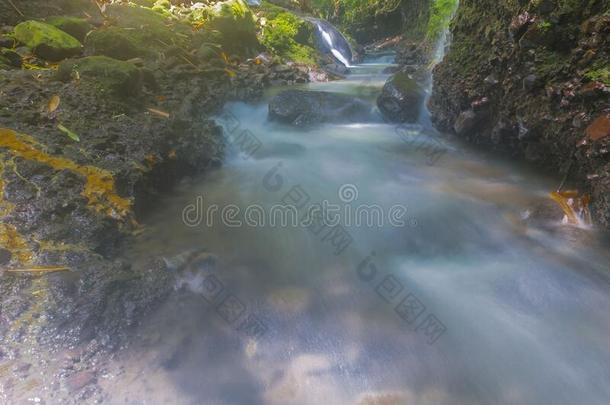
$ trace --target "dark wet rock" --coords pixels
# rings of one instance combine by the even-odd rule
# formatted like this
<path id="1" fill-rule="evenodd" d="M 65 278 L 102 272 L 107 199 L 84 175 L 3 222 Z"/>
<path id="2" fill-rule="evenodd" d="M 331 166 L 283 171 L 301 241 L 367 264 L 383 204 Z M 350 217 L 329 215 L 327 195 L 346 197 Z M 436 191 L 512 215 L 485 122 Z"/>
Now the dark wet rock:
<path id="1" fill-rule="evenodd" d="M 0 49 L 0 55 L 3 59 L 7 61 L 7 63 L 14 67 L 19 68 L 22 66 L 22 57 L 16 52 L 9 49 Z"/>
<path id="2" fill-rule="evenodd" d="M 94 372 L 85 370 L 86 371 L 81 371 L 74 374 L 70 376 L 66 379 L 66 385 L 69 391 L 72 393 L 79 391 L 88 385 L 92 384 L 96 382 L 96 376 Z"/>
<path id="3" fill-rule="evenodd" d="M 472 110 L 468 110 L 461 113 L 456 120 L 453 129 L 458 135 L 462 135 L 474 129 L 477 123 L 477 117 L 476 113 Z"/>
<path id="4" fill-rule="evenodd" d="M 349 72 L 349 68 L 345 67 L 343 64 L 335 63 L 330 63 L 332 64 L 327 64 L 322 67 L 324 70 L 332 74 L 340 77 L 345 75 Z"/>
<path id="5" fill-rule="evenodd" d="M 317 123 L 332 122 L 352 122 L 363 119 L 369 119 L 371 111 L 367 103 L 359 99 L 346 95 L 336 93 L 312 91 L 290 90 L 282 92 L 273 98 L 269 104 L 269 119 L 301 127 L 309 126 Z"/>
<path id="6" fill-rule="evenodd" d="M 2 248 L 0 248 L 0 265 L 5 265 L 9 263 L 11 259 L 12 255 L 12 254 L 9 250 Z"/>
<path id="7" fill-rule="evenodd" d="M 530 74 L 523 79 L 523 86 L 524 90 L 529 91 L 527 92 L 534 90 L 538 85 L 538 76 L 534 74 Z"/>
<path id="8" fill-rule="evenodd" d="M 40 57 L 52 61 L 57 61 L 77 55 L 82 51 L 82 45 L 78 40 L 70 35 L 51 25 L 37 21 L 27 21 L 16 25 L 14 33 L 16 40 L 32 49 L 35 54 Z"/>
<path id="9" fill-rule="evenodd" d="M 425 93 L 420 83 L 407 73 L 400 72 L 388 79 L 383 88 L 381 94 L 377 100 L 377 105 L 384 117 L 393 122 L 407 122 L 411 123 L 416 122 L 419 117 L 423 104 Z"/>
<path id="10" fill-rule="evenodd" d="M 0 48 L 11 48 L 14 46 L 15 42 L 16 41 L 12 38 L 7 36 L 0 35 Z"/>

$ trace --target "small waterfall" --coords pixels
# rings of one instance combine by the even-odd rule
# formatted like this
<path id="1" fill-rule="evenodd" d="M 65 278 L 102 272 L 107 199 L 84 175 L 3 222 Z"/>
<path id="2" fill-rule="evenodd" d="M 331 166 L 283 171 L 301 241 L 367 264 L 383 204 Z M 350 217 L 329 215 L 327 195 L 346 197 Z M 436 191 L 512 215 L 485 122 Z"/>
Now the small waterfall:
<path id="1" fill-rule="evenodd" d="M 427 107 L 429 101 L 432 94 L 433 79 L 432 70 L 436 65 L 442 61 L 449 46 L 451 37 L 449 28 L 446 28 L 439 37 L 435 45 L 431 60 L 429 66 L 430 73 L 427 76 L 425 84 L 425 91 L 426 95 L 423 101 L 423 106 L 418 121 L 426 127 L 431 128 L 433 127 L 430 117 L 430 113 Z"/>
<path id="2" fill-rule="evenodd" d="M 317 45 L 320 51 L 331 55 L 338 61 L 347 67 L 351 67 L 352 57 L 352 52 L 349 43 L 341 33 L 333 26 L 329 23 L 323 20 L 311 18 L 307 18 L 307 20 L 314 24 L 316 28 Z"/>

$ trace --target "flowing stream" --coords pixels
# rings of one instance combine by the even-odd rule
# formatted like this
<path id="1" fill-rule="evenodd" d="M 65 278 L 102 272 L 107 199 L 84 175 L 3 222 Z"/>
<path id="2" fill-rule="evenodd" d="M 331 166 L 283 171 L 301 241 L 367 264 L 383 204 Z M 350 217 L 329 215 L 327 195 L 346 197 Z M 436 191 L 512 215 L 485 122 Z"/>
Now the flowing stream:
<path id="1" fill-rule="evenodd" d="M 147 221 L 148 230 L 133 247 L 130 259 L 137 263 L 147 260 L 151 253 L 164 255 L 172 265 L 183 265 L 177 280 L 177 293 L 138 328 L 142 344 L 117 361 L 123 368 L 122 375 L 102 380 L 117 403 L 250 404 L 607 404 L 610 397 L 610 290 L 608 286 L 608 240 L 591 230 L 555 226 L 556 233 L 522 223 L 531 205 L 544 200 L 560 180 L 534 174 L 529 169 L 442 139 L 430 126 L 426 115 L 418 125 L 398 126 L 379 121 L 321 125 L 305 131 L 267 121 L 267 99 L 255 104 L 229 103 L 221 119 L 230 135 L 228 155 L 224 167 L 182 184 Z M 246 224 L 243 217 L 248 207 L 259 206 L 268 212 L 273 205 L 305 197 L 309 204 L 324 201 L 341 206 L 340 218 L 350 243 L 332 233 L 302 226 Z M 343 81 L 304 85 L 308 89 L 342 92 L 370 100 L 372 106 L 387 76 L 380 72 L 391 63 L 392 55 L 370 56 Z M 354 225 L 354 211 L 363 205 L 382 207 L 384 223 Z M 219 206 L 216 216 L 197 223 L 197 214 L 184 224 L 184 207 L 202 207 Z M 216 255 L 217 263 L 191 261 L 184 253 L 202 250 Z M 244 132 L 261 142 L 259 148 L 245 148 L 237 134 Z M 232 204 L 241 212 L 223 223 L 219 211 Z M 406 209 L 400 224 L 389 221 L 390 211 L 398 205 Z"/>

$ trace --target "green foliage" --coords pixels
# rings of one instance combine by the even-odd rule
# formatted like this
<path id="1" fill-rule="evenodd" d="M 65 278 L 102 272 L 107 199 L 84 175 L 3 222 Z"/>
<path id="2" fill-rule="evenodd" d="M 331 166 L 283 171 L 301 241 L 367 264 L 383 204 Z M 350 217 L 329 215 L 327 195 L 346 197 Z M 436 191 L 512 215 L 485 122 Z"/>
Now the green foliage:
<path id="1" fill-rule="evenodd" d="M 260 46 L 256 36 L 257 28 L 253 13 L 244 0 L 226 0 L 208 8 L 208 21 L 206 28 L 220 33 L 218 40 L 225 50 L 231 53 L 240 54 L 252 54 L 258 50 Z"/>
<path id="2" fill-rule="evenodd" d="M 261 37 L 261 43 L 275 53 L 282 57 L 302 63 L 315 63 L 315 50 L 309 45 L 311 42 L 311 30 L 309 24 L 292 14 L 287 12 L 280 12 L 273 19 L 269 19 L 263 30 Z"/>
<path id="3" fill-rule="evenodd" d="M 610 86 L 610 66 L 605 66 L 591 70 L 585 73 L 585 77 L 590 80 L 594 81 L 598 81 L 603 83 L 608 86 Z"/>
<path id="4" fill-rule="evenodd" d="M 541 21 L 538 23 L 538 27 L 541 31 L 545 32 L 548 31 L 552 28 L 552 24 L 548 21 Z"/>
<path id="5" fill-rule="evenodd" d="M 432 41 L 436 40 L 448 27 L 458 5 L 458 0 L 433 0 L 431 6 L 431 10 L 426 37 Z"/>

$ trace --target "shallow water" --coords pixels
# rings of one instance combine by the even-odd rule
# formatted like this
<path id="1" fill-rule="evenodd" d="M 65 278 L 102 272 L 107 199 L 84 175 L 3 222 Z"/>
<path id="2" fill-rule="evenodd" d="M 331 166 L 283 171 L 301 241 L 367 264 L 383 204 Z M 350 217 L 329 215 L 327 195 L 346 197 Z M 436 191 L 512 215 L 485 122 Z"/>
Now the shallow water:
<path id="1" fill-rule="evenodd" d="M 109 375 L 102 383 L 116 403 L 255 404 L 576 404 L 607 404 L 610 393 L 610 302 L 607 245 L 593 230 L 570 230 L 571 238 L 523 225 L 521 218 L 531 204 L 544 199 L 558 185 L 558 179 L 542 177 L 508 162 L 473 151 L 438 136 L 422 116 L 422 124 L 398 127 L 382 121 L 320 126 L 306 131 L 267 122 L 267 101 L 251 105 L 240 103 L 228 104 L 222 118 L 229 136 L 229 152 L 224 167 L 184 184 L 147 220 L 147 230 L 130 253 L 134 263 L 161 253 L 173 264 L 182 252 L 204 249 L 218 257 L 217 265 L 192 265 L 177 278 L 182 287 L 157 313 L 144 321 L 139 331 L 142 344 L 116 362 L 125 369 L 120 376 Z M 183 221 L 183 210 L 203 196 L 203 207 L 235 205 L 243 214 L 248 206 L 259 205 L 265 210 L 284 201 L 291 190 L 309 196 L 306 206 L 325 200 L 342 208 L 340 218 L 350 244 L 327 229 L 317 233 L 303 226 L 230 226 L 216 217 L 212 226 Z M 373 101 L 387 76 L 380 73 L 388 64 L 388 57 L 359 64 L 345 81 L 307 85 L 310 89 L 345 92 Z M 381 206 L 384 216 L 383 226 L 356 226 L 354 212 L 361 204 Z M 246 130 L 261 142 L 252 155 L 240 149 L 237 135 Z M 397 204 L 406 208 L 401 224 L 390 224 L 386 214 Z M 212 276 L 225 287 L 222 292 L 203 282 Z"/>

